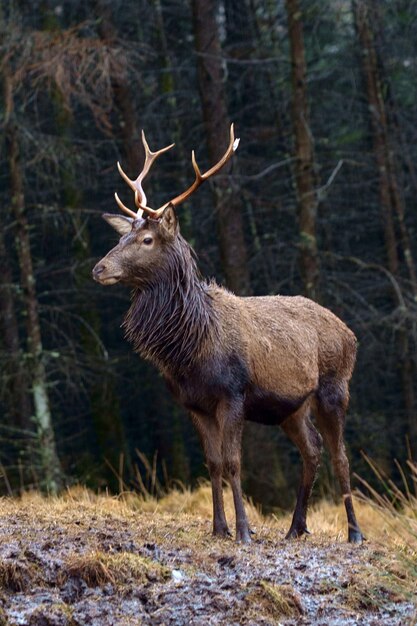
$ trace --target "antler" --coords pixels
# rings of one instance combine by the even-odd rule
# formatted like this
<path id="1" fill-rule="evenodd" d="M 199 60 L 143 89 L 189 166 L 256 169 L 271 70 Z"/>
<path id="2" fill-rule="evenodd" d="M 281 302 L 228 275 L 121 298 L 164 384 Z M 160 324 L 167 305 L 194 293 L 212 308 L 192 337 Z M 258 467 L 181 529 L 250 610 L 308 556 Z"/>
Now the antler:
<path id="1" fill-rule="evenodd" d="M 156 152 L 151 152 L 148 145 L 143 130 L 142 133 L 142 139 L 145 150 L 145 163 L 142 171 L 135 181 L 130 180 L 122 169 L 118 161 L 117 165 L 120 173 L 123 178 L 135 192 L 135 203 L 138 209 L 136 214 L 123 204 L 115 192 L 115 199 L 122 211 L 135 218 L 142 217 L 144 212 L 154 219 L 158 219 L 169 205 L 176 207 L 183 202 L 206 180 L 218 172 L 227 162 L 235 152 L 239 144 L 240 138 L 235 139 L 234 132 L 234 124 L 232 123 L 230 129 L 230 139 L 228 148 L 221 159 L 212 167 L 203 174 L 201 172 L 196 161 L 194 149 L 192 152 L 192 163 L 196 176 L 192 185 L 185 191 L 156 210 L 146 206 L 147 199 L 142 187 L 142 183 L 154 161 L 159 155 L 173 147 L 176 144 L 172 144 Z"/>
<path id="2" fill-rule="evenodd" d="M 152 212 L 153 210 L 146 206 L 147 200 L 146 196 L 142 187 L 142 182 L 147 175 L 154 161 L 163 153 L 170 149 L 175 145 L 174 143 L 155 152 L 151 151 L 147 142 L 144 131 L 142 129 L 142 141 L 145 151 L 145 162 L 142 170 L 137 179 L 133 180 L 130 179 L 123 170 L 119 162 L 116 163 L 120 174 L 125 181 L 132 189 L 135 195 L 135 203 L 138 209 L 136 214 L 123 204 L 117 194 L 115 192 L 115 198 L 117 203 L 122 210 L 132 217 L 136 218 L 142 216 L 143 211 Z"/>
<path id="3" fill-rule="evenodd" d="M 230 129 L 230 139 L 228 147 L 222 158 L 212 167 L 203 174 L 201 172 L 196 161 L 194 149 L 192 152 L 192 163 L 196 176 L 192 185 L 184 192 L 168 202 L 155 211 L 152 211 L 152 217 L 156 218 L 160 217 L 168 205 L 177 206 L 183 202 L 206 180 L 218 172 L 227 162 L 232 156 L 238 147 L 240 140 L 239 138 L 235 139 L 234 132 L 234 125 L 232 122 Z"/>

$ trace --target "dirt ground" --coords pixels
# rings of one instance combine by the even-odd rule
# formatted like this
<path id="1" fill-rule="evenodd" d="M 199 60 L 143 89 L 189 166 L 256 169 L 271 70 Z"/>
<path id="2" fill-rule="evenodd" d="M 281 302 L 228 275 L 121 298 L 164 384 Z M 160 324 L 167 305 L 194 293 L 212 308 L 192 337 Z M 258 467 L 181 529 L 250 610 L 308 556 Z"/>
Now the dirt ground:
<path id="1" fill-rule="evenodd" d="M 0 625 L 57 626 L 164 624 L 207 626 L 245 624 L 410 626 L 416 623 L 416 581 L 410 573 L 410 564 L 417 564 L 416 555 L 399 546 L 397 552 L 386 542 L 370 538 L 362 547 L 346 544 L 343 511 L 331 505 L 311 514 L 310 525 L 314 533 L 305 539 L 287 542 L 283 539 L 289 519 L 264 518 L 251 506 L 251 522 L 256 534 L 250 546 L 237 545 L 232 539 L 213 539 L 210 534 L 210 499 L 208 490 L 203 488 L 197 507 L 189 500 L 173 496 L 164 504 L 122 501 L 81 491 L 59 499 L 43 499 L 35 494 L 19 500 L 2 499 L 0 514 Z M 358 515 L 365 519 L 365 532 L 368 513 L 363 508 Z"/>

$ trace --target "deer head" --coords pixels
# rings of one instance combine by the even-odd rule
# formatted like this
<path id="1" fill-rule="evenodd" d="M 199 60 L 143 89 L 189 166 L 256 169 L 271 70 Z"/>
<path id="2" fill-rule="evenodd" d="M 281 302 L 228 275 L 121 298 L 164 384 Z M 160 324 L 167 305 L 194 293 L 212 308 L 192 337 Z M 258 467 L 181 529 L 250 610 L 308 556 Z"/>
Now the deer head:
<path id="1" fill-rule="evenodd" d="M 232 156 L 240 141 L 234 137 L 233 123 L 230 129 L 230 141 L 227 150 L 217 164 L 202 174 L 197 164 L 194 151 L 192 151 L 192 162 L 195 174 L 195 179 L 192 185 L 184 192 L 157 209 L 147 206 L 147 199 L 142 187 L 142 183 L 156 158 L 163 153 L 173 147 L 174 143 L 156 152 L 151 152 L 142 130 L 142 140 L 145 151 L 145 162 L 142 170 L 136 180 L 131 180 L 117 163 L 120 174 L 134 192 L 134 200 L 137 209 L 136 213 L 123 204 L 116 193 L 115 198 L 119 207 L 127 215 L 106 214 L 102 216 L 121 236 L 119 243 L 95 266 L 92 273 L 95 280 L 104 285 L 110 285 L 119 282 L 138 287 L 151 283 L 163 271 L 168 258 L 170 249 L 174 246 L 179 233 L 178 221 L 174 209 L 189 197 L 202 183 L 220 170 Z"/>

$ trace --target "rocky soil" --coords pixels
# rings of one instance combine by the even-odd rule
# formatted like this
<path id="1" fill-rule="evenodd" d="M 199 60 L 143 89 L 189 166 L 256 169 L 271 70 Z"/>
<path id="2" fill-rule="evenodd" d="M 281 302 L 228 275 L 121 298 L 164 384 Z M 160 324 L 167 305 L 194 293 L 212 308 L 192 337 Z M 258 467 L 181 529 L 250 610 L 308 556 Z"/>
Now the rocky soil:
<path id="1" fill-rule="evenodd" d="M 416 624 L 415 587 L 400 556 L 380 543 L 369 540 L 362 546 L 349 546 L 340 534 L 332 537 L 317 533 L 302 540 L 286 542 L 284 524 L 258 516 L 251 521 L 257 531 L 251 546 L 236 545 L 232 539 L 219 540 L 211 537 L 209 518 L 181 510 L 171 512 L 134 510 L 133 506 L 106 498 L 67 498 L 63 500 L 43 500 L 35 495 L 19 501 L 3 500 L 0 517 L 0 625 L 56 626 L 165 625 L 210 625 L 267 624 L 327 626 L 363 625 L 406 626 Z"/>

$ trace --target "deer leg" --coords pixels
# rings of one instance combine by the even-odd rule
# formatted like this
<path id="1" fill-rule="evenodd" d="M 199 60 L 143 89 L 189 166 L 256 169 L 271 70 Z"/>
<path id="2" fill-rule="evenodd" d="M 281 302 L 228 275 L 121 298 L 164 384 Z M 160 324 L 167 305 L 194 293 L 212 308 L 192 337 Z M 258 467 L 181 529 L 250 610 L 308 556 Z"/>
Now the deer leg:
<path id="1" fill-rule="evenodd" d="M 213 536 L 230 536 L 231 534 L 228 527 L 224 509 L 223 492 L 223 470 L 222 447 L 222 425 L 215 419 L 193 414 L 192 420 L 199 434 L 206 460 L 210 477 L 212 490 L 213 514 Z"/>
<path id="2" fill-rule="evenodd" d="M 243 404 L 241 400 L 228 401 L 220 401 L 217 411 L 223 424 L 223 444 L 222 448 L 223 466 L 224 475 L 228 480 L 231 486 L 233 495 L 236 518 L 236 541 L 244 543 L 251 543 L 250 531 L 244 505 L 241 484 L 241 444 L 244 420 L 243 411 Z"/>
<path id="3" fill-rule="evenodd" d="M 315 479 L 322 451 L 322 440 L 320 435 L 311 422 L 308 414 L 305 409 L 302 413 L 298 412 L 288 418 L 281 426 L 284 431 L 297 447 L 302 457 L 303 463 L 301 482 L 298 491 L 296 504 L 290 528 L 286 536 L 287 539 L 296 538 L 308 533 L 306 522 L 308 503 Z"/>
<path id="4" fill-rule="evenodd" d="M 348 542 L 360 544 L 365 538 L 359 527 L 354 510 L 351 492 L 349 463 L 346 452 L 343 436 L 345 420 L 345 414 L 349 398 L 347 382 L 335 382 L 321 385 L 318 395 L 318 405 L 317 424 L 329 451 L 336 476 L 339 482 L 347 516 L 348 526 Z"/>

